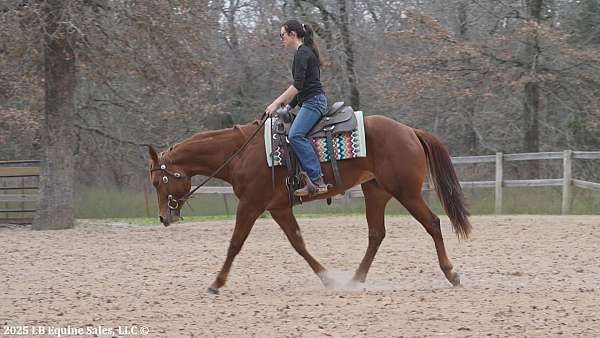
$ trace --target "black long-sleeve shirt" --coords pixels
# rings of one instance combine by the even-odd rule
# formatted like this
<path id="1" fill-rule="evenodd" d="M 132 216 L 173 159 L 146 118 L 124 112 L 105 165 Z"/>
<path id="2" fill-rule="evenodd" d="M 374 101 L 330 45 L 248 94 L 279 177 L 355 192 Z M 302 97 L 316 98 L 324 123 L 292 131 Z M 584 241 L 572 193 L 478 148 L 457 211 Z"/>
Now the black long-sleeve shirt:
<path id="1" fill-rule="evenodd" d="M 297 96 L 289 103 L 292 108 L 298 105 L 302 105 L 304 101 L 310 98 L 324 93 L 324 91 L 320 79 L 320 72 L 319 61 L 311 48 L 303 44 L 302 44 L 295 53 L 292 68 L 292 73 L 294 81 L 293 86 L 300 91 Z"/>

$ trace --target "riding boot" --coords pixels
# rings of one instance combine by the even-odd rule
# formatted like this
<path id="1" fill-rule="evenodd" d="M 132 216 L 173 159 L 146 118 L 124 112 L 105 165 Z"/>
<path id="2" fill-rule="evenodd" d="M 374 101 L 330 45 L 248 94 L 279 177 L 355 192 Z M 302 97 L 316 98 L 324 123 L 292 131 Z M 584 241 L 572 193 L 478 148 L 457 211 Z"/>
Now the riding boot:
<path id="1" fill-rule="evenodd" d="M 328 185 L 324 181 L 321 176 L 314 184 L 309 178 L 305 180 L 306 184 L 304 187 L 299 189 L 294 192 L 294 195 L 298 196 L 317 195 L 327 193 L 328 189 Z"/>

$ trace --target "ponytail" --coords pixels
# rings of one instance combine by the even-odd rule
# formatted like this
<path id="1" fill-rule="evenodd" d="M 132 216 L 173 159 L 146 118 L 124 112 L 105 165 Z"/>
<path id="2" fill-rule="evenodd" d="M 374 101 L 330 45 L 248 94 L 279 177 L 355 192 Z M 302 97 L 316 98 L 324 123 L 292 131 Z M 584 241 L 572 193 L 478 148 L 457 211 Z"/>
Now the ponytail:
<path id="1" fill-rule="evenodd" d="M 321 59 L 318 47 L 315 42 L 314 39 L 313 35 L 314 35 L 312 28 L 307 24 L 303 24 L 304 32 L 305 30 L 304 40 L 304 44 L 311 48 L 317 58 L 319 65 L 322 69 L 323 63 Z"/>
<path id="2" fill-rule="evenodd" d="M 321 58 L 318 47 L 314 40 L 314 33 L 311 27 L 307 24 L 302 24 L 297 20 L 293 19 L 286 21 L 283 25 L 284 29 L 289 33 L 293 31 L 296 32 L 297 37 L 303 39 L 303 43 L 307 46 L 312 50 L 316 57 L 320 67 L 323 68 L 324 64 Z"/>

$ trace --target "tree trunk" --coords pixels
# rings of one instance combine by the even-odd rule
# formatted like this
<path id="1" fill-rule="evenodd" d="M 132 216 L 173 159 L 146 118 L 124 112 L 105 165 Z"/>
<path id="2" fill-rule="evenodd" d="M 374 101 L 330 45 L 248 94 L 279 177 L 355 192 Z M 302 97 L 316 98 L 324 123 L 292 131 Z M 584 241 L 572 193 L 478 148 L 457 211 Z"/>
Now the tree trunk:
<path id="1" fill-rule="evenodd" d="M 340 16 L 340 28 L 345 52 L 346 62 L 346 68 L 349 86 L 350 86 L 350 103 L 355 110 L 360 110 L 360 94 L 358 89 L 354 61 L 354 50 L 350 35 L 348 13 L 346 4 L 346 0 L 338 0 Z"/>
<path id="2" fill-rule="evenodd" d="M 529 82 L 525 84 L 524 111 L 524 121 L 525 125 L 524 142 L 524 148 L 525 152 L 539 152 L 539 118 L 538 114 L 539 108 L 539 100 L 540 96 L 539 91 L 539 85 L 535 82 Z"/>
<path id="3" fill-rule="evenodd" d="M 526 82 L 524 88 L 523 111 L 524 133 L 523 146 L 525 152 L 539 152 L 539 123 L 540 95 L 539 84 L 536 78 L 537 74 L 538 62 L 540 54 L 539 38 L 536 27 L 528 37 L 525 49 L 524 63 L 528 69 L 524 70 L 529 73 L 530 81 Z M 529 19 L 533 23 L 537 25 L 541 24 L 541 20 L 543 0 L 528 0 L 527 3 Z M 539 178 L 539 164 L 536 160 L 528 164 L 528 176 L 531 178 Z"/>
<path id="4" fill-rule="evenodd" d="M 475 99 L 471 96 L 466 96 L 463 100 L 464 106 L 463 110 L 465 113 L 464 128 L 465 126 L 465 138 L 467 154 L 472 155 L 478 154 L 477 136 L 475 130 Z M 467 0 L 465 0 L 458 3 L 457 11 L 458 27 L 458 34 L 462 41 L 469 41 L 468 30 L 468 4 Z M 471 68 L 472 66 L 469 55 L 463 52 L 461 55 L 465 64 L 466 68 Z M 475 90 L 467 81 L 466 88 L 474 92 Z"/>
<path id="5" fill-rule="evenodd" d="M 238 35 L 238 31 L 235 24 L 236 16 L 240 6 L 239 1 L 229 0 L 228 10 L 223 9 L 223 13 L 226 17 L 229 37 L 226 41 L 233 54 L 238 66 L 239 66 L 243 76 L 237 83 L 237 89 L 236 91 L 239 96 L 239 101 L 242 102 L 249 92 L 248 87 L 252 87 L 254 86 L 250 68 L 246 59 L 243 54 Z"/>
<path id="6" fill-rule="evenodd" d="M 68 21 L 63 18 L 65 4 L 64 0 L 48 0 L 44 8 L 46 16 L 44 35 L 45 98 L 45 107 L 41 130 L 42 138 L 42 165 L 40 179 L 39 200 L 37 210 L 33 223 L 33 229 L 38 230 L 73 228 L 74 223 L 74 153 L 74 129 L 73 125 L 74 113 L 74 94 L 76 79 L 76 64 L 75 55 L 69 42 L 67 30 L 62 22 Z"/>

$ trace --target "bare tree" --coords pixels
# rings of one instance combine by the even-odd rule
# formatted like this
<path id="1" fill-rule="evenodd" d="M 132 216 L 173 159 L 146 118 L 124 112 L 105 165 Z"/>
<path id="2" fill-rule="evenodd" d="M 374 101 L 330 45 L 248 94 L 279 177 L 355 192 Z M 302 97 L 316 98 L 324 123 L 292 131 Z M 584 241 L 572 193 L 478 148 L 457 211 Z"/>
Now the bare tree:
<path id="1" fill-rule="evenodd" d="M 339 22 L 346 58 L 346 67 L 347 77 L 350 88 L 350 102 L 354 109 L 359 110 L 360 108 L 360 93 L 357 84 L 357 80 L 355 69 L 355 56 L 354 46 L 351 37 L 349 18 L 349 12 L 347 8 L 346 0 L 338 0 L 339 16 L 340 18 Z"/>
<path id="2" fill-rule="evenodd" d="M 44 5 L 41 12 L 45 17 L 44 23 L 42 27 L 44 56 L 45 90 L 45 103 L 44 116 L 41 127 L 42 143 L 42 162 L 40 180 L 39 201 L 33 224 L 33 229 L 39 230 L 72 228 L 74 224 L 74 153 L 74 94 L 77 81 L 76 72 L 76 57 L 72 43 L 72 34 L 68 22 L 67 11 L 69 2 L 58 0 L 49 0 Z"/>
<path id="3" fill-rule="evenodd" d="M 45 73 L 44 58 L 60 57 L 43 51 L 41 28 L 48 24 L 46 2 L 8 0 L 0 3 L 0 118 L 0 156 L 7 158 L 42 157 L 40 135 L 49 131 L 40 121 L 65 113 L 73 118 L 72 140 L 76 182 L 87 185 L 113 184 L 120 188 L 137 187 L 146 180 L 147 165 L 140 145 L 149 143 L 165 147 L 201 130 L 219 128 L 253 120 L 290 82 L 290 53 L 282 48 L 277 33 L 284 20 L 295 17 L 313 26 L 326 65 L 321 76 L 330 101 L 345 100 L 366 113 L 387 115 L 412 126 L 429 129 L 443 137 L 454 154 L 488 154 L 497 151 L 509 152 L 572 149 L 597 149 L 600 145 L 600 50 L 595 29 L 600 8 L 595 0 L 570 1 L 564 0 L 426 0 L 299 0 L 103 1 L 97 0 L 48 2 L 63 9 L 55 45 L 65 36 L 64 56 L 72 52 L 75 58 L 47 64 L 65 67 L 73 60 L 76 71 L 72 82 L 57 82 L 61 74 Z M 73 91 L 72 102 L 61 99 L 45 102 L 46 93 L 63 95 Z M 70 112 L 57 105 L 74 104 Z M 67 86 L 63 92 L 56 84 Z"/>

